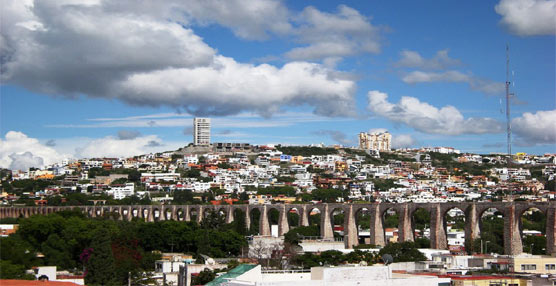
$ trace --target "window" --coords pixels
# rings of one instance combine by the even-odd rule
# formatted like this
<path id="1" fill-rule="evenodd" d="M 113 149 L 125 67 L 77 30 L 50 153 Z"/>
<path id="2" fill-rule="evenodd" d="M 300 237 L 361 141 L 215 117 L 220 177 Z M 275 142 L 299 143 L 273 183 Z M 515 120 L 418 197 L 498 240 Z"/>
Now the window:
<path id="1" fill-rule="evenodd" d="M 522 264 L 521 266 L 521 270 L 536 270 L 536 264 Z"/>
<path id="2" fill-rule="evenodd" d="M 556 270 L 556 264 L 545 264 L 545 270 Z"/>

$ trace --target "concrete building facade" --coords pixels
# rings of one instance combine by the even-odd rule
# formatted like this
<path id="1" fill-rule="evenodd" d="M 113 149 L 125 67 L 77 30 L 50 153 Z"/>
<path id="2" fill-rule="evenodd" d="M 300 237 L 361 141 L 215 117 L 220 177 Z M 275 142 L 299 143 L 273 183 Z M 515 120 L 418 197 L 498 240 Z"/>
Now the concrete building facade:
<path id="1" fill-rule="evenodd" d="M 375 132 L 371 133 L 361 132 L 359 135 L 359 148 L 365 150 L 370 150 L 382 152 L 389 151 L 391 150 L 391 145 L 392 135 L 387 131 L 382 132 Z"/>
<path id="2" fill-rule="evenodd" d="M 211 139 L 211 122 L 210 118 L 194 118 L 193 121 L 193 144 L 196 146 L 206 146 L 210 145 Z"/>

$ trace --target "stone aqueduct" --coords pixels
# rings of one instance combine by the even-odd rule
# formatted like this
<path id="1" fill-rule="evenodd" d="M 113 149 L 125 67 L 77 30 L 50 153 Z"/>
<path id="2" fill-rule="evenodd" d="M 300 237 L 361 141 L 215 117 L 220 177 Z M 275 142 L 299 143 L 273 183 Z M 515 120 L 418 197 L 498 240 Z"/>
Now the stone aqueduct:
<path id="1" fill-rule="evenodd" d="M 431 247 L 438 249 L 447 249 L 447 238 L 445 224 L 445 216 L 448 211 L 455 208 L 462 210 L 465 214 L 465 238 L 469 241 L 480 237 L 480 229 L 479 224 L 483 213 L 490 208 L 495 208 L 504 215 L 504 253 L 510 255 L 515 255 L 523 253 L 521 235 L 521 216 L 525 211 L 535 208 L 543 212 L 546 217 L 546 236 L 547 240 L 546 251 L 548 255 L 556 255 L 556 202 L 544 202 L 540 203 L 526 202 L 464 202 L 462 203 L 401 203 L 339 204 L 283 204 L 261 205 L 225 205 L 221 206 L 203 205 L 165 205 L 99 206 L 23 207 L 0 207 L 0 218 L 8 218 L 27 217 L 39 214 L 43 215 L 77 208 L 91 217 L 99 217 L 108 214 L 118 214 L 114 216 L 121 220 L 143 219 L 147 221 L 166 220 L 190 221 L 193 213 L 197 213 L 195 220 L 200 223 L 208 212 L 216 212 L 220 215 L 224 215 L 228 223 L 234 221 L 234 214 L 237 209 L 241 210 L 249 227 L 253 210 L 257 209 L 260 213 L 259 230 L 259 235 L 270 235 L 269 211 L 276 209 L 279 213 L 278 229 L 281 236 L 290 230 L 287 216 L 288 212 L 295 210 L 299 215 L 299 226 L 309 226 L 309 214 L 316 209 L 321 213 L 320 230 L 323 239 L 333 239 L 333 226 L 332 221 L 333 213 L 340 210 L 344 212 L 344 240 L 346 247 L 350 248 L 358 244 L 358 231 L 356 223 L 357 213 L 365 209 L 370 215 L 370 243 L 382 246 L 386 243 L 383 224 L 384 214 L 387 210 L 392 209 L 399 215 L 399 224 L 398 229 L 399 241 L 414 241 L 414 224 L 412 220 L 413 214 L 417 209 L 422 208 L 430 212 L 430 233 Z"/>

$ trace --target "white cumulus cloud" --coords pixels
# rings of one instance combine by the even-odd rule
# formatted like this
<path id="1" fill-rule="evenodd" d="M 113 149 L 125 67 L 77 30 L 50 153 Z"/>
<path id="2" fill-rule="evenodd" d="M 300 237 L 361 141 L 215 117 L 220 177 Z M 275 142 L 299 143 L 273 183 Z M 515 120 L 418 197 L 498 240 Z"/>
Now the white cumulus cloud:
<path id="1" fill-rule="evenodd" d="M 417 71 L 413 71 L 405 75 L 402 79 L 405 83 L 411 84 L 433 82 L 454 82 L 467 83 L 471 89 L 490 94 L 495 94 L 502 93 L 505 88 L 504 83 L 481 78 L 477 77 L 470 73 L 463 73 L 459 71 L 451 70 L 447 71 L 439 72 Z"/>
<path id="2" fill-rule="evenodd" d="M 400 54 L 400 58 L 395 64 L 395 66 L 400 67 L 416 68 L 427 69 L 444 69 L 452 66 L 456 66 L 461 64 L 460 60 L 451 58 L 448 54 L 448 50 L 442 50 L 438 51 L 434 57 L 427 59 L 421 56 L 418 52 L 409 50 L 403 50 Z"/>
<path id="3" fill-rule="evenodd" d="M 217 56 L 213 66 L 187 69 L 169 69 L 146 73 L 138 73 L 121 82 L 117 89 L 118 97 L 124 101 L 172 105 L 183 105 L 188 112 L 194 114 L 232 114 L 241 111 L 252 110 L 264 115 L 270 115 L 278 111 L 281 105 L 298 105 L 307 104 L 315 107 L 315 114 L 330 116 L 351 115 L 354 105 L 353 96 L 355 85 L 353 81 L 318 64 L 303 62 L 295 62 L 289 63 L 280 68 L 271 65 L 263 64 L 257 66 L 248 64 L 241 64 L 230 58 Z"/>
<path id="4" fill-rule="evenodd" d="M 520 145 L 533 145 L 556 144 L 556 110 L 549 110 L 547 111 L 538 111 L 534 113 L 527 112 L 522 114 L 522 116 L 515 118 L 511 121 L 512 130 L 516 137 L 516 143 Z"/>
<path id="5" fill-rule="evenodd" d="M 306 7 L 296 19 L 297 26 L 293 32 L 297 37 L 297 41 L 305 46 L 295 48 L 286 53 L 286 57 L 296 60 L 317 60 L 333 58 L 339 58 L 351 55 L 366 53 L 377 53 L 381 51 L 380 33 L 380 29 L 371 24 L 371 18 L 361 14 L 356 10 L 345 5 L 339 5 L 336 13 L 329 13 L 321 11 L 313 7 Z"/>
<path id="6" fill-rule="evenodd" d="M 148 135 L 144 136 L 128 139 L 122 139 L 110 136 L 94 139 L 88 142 L 83 146 L 77 147 L 75 151 L 78 158 L 109 157 L 130 157 L 143 154 L 147 154 L 152 152 L 169 151 L 177 149 L 176 146 L 165 146 L 160 138 L 155 135 Z"/>
<path id="7" fill-rule="evenodd" d="M 41 168 L 41 167 L 59 162 L 72 156 L 58 153 L 56 150 L 41 143 L 37 139 L 29 137 L 23 133 L 15 131 L 9 131 L 6 134 L 4 139 L 0 139 L 0 167 L 5 168 L 21 170 L 26 170 L 31 167 Z"/>
<path id="8" fill-rule="evenodd" d="M 499 22 L 514 34 L 522 36 L 549 35 L 556 35 L 556 0 L 501 0 L 495 7 L 495 11 L 503 17 Z"/>
<path id="9" fill-rule="evenodd" d="M 417 142 L 417 141 L 412 135 L 408 134 L 401 134 L 397 135 L 392 136 L 392 148 L 398 149 L 399 148 L 408 148 L 413 146 L 418 143 Z"/>
<path id="10" fill-rule="evenodd" d="M 425 102 L 421 102 L 418 98 L 405 96 L 401 98 L 398 103 L 392 103 L 388 101 L 388 94 L 376 90 L 368 92 L 368 109 L 375 114 L 395 122 L 405 124 L 417 130 L 425 133 L 450 135 L 496 133 L 502 132 L 502 127 L 501 123 L 491 118 L 465 118 L 458 109 L 450 105 L 438 108 Z"/>
<path id="11" fill-rule="evenodd" d="M 140 1 L 92 1 L 88 2 L 48 1 L 7 1 L 2 10 L 0 40 L 2 70 L 1 78 L 4 83 L 19 85 L 36 92 L 71 97 L 82 95 L 118 99 L 133 105 L 180 107 L 197 115 L 221 115 L 236 114 L 242 111 L 254 111 L 269 117 L 283 106 L 302 105 L 313 107 L 315 113 L 330 116 L 348 115 L 352 113 L 354 103 L 355 81 L 343 74 L 322 65 L 303 62 L 292 62 L 279 67 L 266 64 L 256 65 L 241 63 L 231 58 L 220 55 L 192 30 L 191 25 L 198 22 L 215 22 L 228 26 L 241 37 L 262 37 L 267 31 L 286 32 L 290 29 L 285 18 L 281 2 L 268 0 L 250 1 L 194 1 L 178 2 Z M 346 7 L 341 9 L 341 17 L 353 18 L 358 11 Z M 339 28 L 349 32 L 352 21 L 345 23 L 340 19 L 337 23 L 343 25 Z M 369 49 L 370 43 L 359 43 L 359 49 Z"/>
<path id="12" fill-rule="evenodd" d="M 455 66 L 461 65 L 461 60 L 452 58 L 448 54 L 448 50 L 441 50 L 436 53 L 434 57 L 430 58 L 426 58 L 416 51 L 405 50 L 400 53 L 400 59 L 394 65 L 395 67 L 402 68 L 417 69 L 412 71 L 403 73 L 402 81 L 409 84 L 441 82 L 466 83 L 473 90 L 488 94 L 498 94 L 503 92 L 505 88 L 504 83 L 494 81 L 476 76 L 470 72 L 465 73 L 457 70 L 447 70 Z"/>

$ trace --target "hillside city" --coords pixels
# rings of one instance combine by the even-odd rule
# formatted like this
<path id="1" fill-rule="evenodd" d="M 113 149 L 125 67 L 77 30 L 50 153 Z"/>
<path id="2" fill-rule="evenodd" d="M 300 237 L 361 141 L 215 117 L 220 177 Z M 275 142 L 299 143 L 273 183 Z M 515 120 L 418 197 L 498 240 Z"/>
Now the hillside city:
<path id="1" fill-rule="evenodd" d="M 194 118 L 194 142 L 178 150 L 123 158 L 95 158 L 69 159 L 53 165 L 25 170 L 2 170 L 2 206 L 7 207 L 146 205 L 249 205 L 351 203 L 533 202 L 549 202 L 555 200 L 556 154 L 532 155 L 521 153 L 512 154 L 510 163 L 506 154 L 471 154 L 449 147 L 391 149 L 392 135 L 387 131 L 359 134 L 359 145 L 355 147 L 314 145 L 307 146 L 253 145 L 246 143 L 212 143 L 210 139 L 210 118 Z M 454 207 L 446 214 L 447 250 L 431 249 L 430 213 L 420 208 L 412 216 L 415 240 L 404 243 L 398 236 L 399 215 L 391 209 L 383 217 L 386 246 L 370 245 L 370 213 L 363 211 L 357 214 L 358 246 L 351 248 L 344 245 L 344 213 L 335 211 L 332 216 L 334 239 L 324 239 L 319 232 L 320 212 L 311 211 L 308 225 L 299 225 L 299 213 L 292 210 L 287 215 L 291 230 L 283 235 L 278 232 L 278 212 L 270 212 L 270 236 L 259 233 L 260 213 L 251 214 L 250 226 L 236 214 L 233 222 L 225 222 L 215 214 L 204 216 L 202 221 L 195 221 L 197 213 L 193 213 L 187 230 L 181 230 L 176 221 L 162 220 L 163 213 L 155 212 L 151 223 L 135 217 L 135 244 L 140 243 L 141 253 L 136 260 L 137 264 L 119 276 L 120 281 L 133 281 L 140 285 L 257 285 L 263 281 L 280 281 L 297 272 L 302 281 L 314 280 L 317 275 L 343 275 L 340 268 L 316 268 L 328 265 L 352 265 L 362 273 L 388 280 L 397 277 L 399 283 L 424 283 L 428 285 L 545 285 L 556 282 L 551 274 L 556 275 L 556 258 L 546 255 L 546 215 L 533 207 L 521 217 L 524 255 L 504 256 L 503 218 L 498 209 L 484 211 L 481 221 L 481 238 L 470 242 L 465 240 L 464 211 Z M 78 212 L 61 214 L 49 214 L 47 222 L 40 216 L 2 219 L 2 266 L 23 277 L 45 277 L 53 281 L 72 281 L 83 286 L 89 274 L 82 272 L 88 248 L 76 247 L 82 243 L 94 243 L 93 236 L 106 234 L 90 233 L 90 237 L 68 249 L 54 240 L 77 240 L 68 234 L 65 224 L 73 219 L 85 224 L 106 224 L 115 229 L 123 228 L 110 219 L 113 214 L 107 213 L 91 222 Z M 145 237 L 158 224 L 165 229 L 149 235 L 174 238 L 154 244 Z M 14 259 L 16 250 L 34 246 L 36 257 Z M 52 225 L 52 220 L 61 220 L 40 240 L 34 228 Z M 197 238 L 211 235 L 210 243 L 203 248 Z M 113 246 L 119 235 L 113 235 L 112 250 L 117 261 L 122 259 Z M 389 267 L 368 269 L 362 266 L 378 263 Z M 385 254 L 393 255 L 393 264 L 384 261 Z M 241 279 L 254 275 L 248 284 Z M 491 284 L 502 280 L 510 284 Z M 89 285 L 97 285 L 89 278 Z"/>

